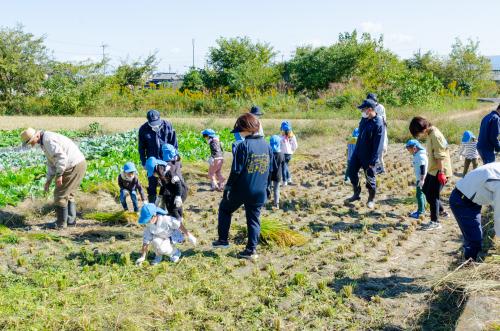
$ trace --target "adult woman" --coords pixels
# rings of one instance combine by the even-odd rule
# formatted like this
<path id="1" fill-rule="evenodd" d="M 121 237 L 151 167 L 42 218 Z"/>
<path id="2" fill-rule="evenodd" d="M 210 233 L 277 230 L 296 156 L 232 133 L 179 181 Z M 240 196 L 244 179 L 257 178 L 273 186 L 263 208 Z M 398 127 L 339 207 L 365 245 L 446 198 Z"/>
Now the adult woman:
<path id="1" fill-rule="evenodd" d="M 223 197 L 220 203 L 218 219 L 218 239 L 211 244 L 215 248 L 225 248 L 229 247 L 228 237 L 232 213 L 244 204 L 247 222 L 248 241 L 245 250 L 238 254 L 238 258 L 257 259 L 256 248 L 260 232 L 260 211 L 266 200 L 266 194 L 272 157 L 272 149 L 259 133 L 259 120 L 253 115 L 248 113 L 240 116 L 236 122 L 232 133 L 238 132 L 245 139 L 236 145 L 233 152 L 233 160 L 231 168 L 231 172 L 224 189 Z"/>
<path id="2" fill-rule="evenodd" d="M 426 118 L 416 116 L 412 120 L 409 126 L 409 130 L 413 137 L 420 139 L 427 139 L 426 146 L 429 161 L 427 177 L 426 175 L 422 189 L 430 206 L 431 216 L 431 221 L 422 229 L 429 230 L 440 229 L 439 216 L 448 217 L 448 213 L 444 209 L 440 200 L 440 193 L 444 186 L 447 182 L 452 173 L 451 161 L 447 142 L 445 138 L 438 128 L 434 127 Z"/>

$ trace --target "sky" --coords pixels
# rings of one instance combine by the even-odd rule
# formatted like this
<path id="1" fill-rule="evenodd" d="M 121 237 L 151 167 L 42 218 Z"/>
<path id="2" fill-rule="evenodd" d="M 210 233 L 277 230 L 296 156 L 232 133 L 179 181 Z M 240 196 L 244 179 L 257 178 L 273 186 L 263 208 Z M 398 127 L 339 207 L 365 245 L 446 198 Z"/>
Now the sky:
<path id="1" fill-rule="evenodd" d="M 499 29 L 496 23 L 500 9 L 500 1 L 496 0 L 432 0 L 367 1 L 313 0 L 302 1 L 286 0 L 255 0 L 251 1 L 233 0 L 167 0 L 147 1 L 87 0 L 83 1 L 61 0 L 0 0 L 0 27 L 13 27 L 21 23 L 26 31 L 38 36 L 45 36 L 45 43 L 56 59 L 65 61 L 98 60 L 102 58 L 102 44 L 108 45 L 103 50 L 111 61 L 111 67 L 123 62 L 143 58 L 156 51 L 160 61 L 158 71 L 185 72 L 192 64 L 192 40 L 195 40 L 195 67 L 204 67 L 209 47 L 214 46 L 218 37 L 248 36 L 254 41 L 269 42 L 278 53 L 274 61 L 288 60 L 296 47 L 307 45 L 319 46 L 332 44 L 337 40 L 339 33 L 356 30 L 377 36 L 384 34 L 384 45 L 403 58 L 408 58 L 417 50 L 431 50 L 438 54 L 448 54 L 455 38 L 479 40 L 482 55 L 500 55 Z"/>

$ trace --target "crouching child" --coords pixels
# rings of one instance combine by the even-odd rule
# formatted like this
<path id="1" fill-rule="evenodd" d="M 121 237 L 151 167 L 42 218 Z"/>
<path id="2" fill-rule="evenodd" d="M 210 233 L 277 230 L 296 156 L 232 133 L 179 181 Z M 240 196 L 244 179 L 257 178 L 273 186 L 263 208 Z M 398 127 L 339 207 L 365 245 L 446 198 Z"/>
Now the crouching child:
<path id="1" fill-rule="evenodd" d="M 130 196 L 133 206 L 134 213 L 139 211 L 138 204 L 138 199 L 137 194 L 138 192 L 143 203 L 146 201 L 146 196 L 137 176 L 137 170 L 133 162 L 127 162 L 124 166 L 122 171 L 118 177 L 118 183 L 120 190 L 120 201 L 125 211 L 128 211 L 127 200 L 126 202 L 127 196 Z"/>
<path id="2" fill-rule="evenodd" d="M 141 257 L 136 260 L 136 264 L 140 264 L 145 261 L 149 246 L 152 245 L 155 253 L 155 257 L 151 264 L 154 265 L 159 264 L 162 260 L 164 255 L 168 256 L 173 263 L 178 262 L 181 255 L 180 250 L 175 247 L 172 237 L 176 231 L 181 230 L 188 239 L 191 244 L 196 245 L 197 239 L 183 227 L 181 221 L 174 217 L 168 216 L 166 211 L 158 207 L 152 203 L 146 203 L 141 210 L 139 220 L 139 224 L 147 224 L 143 236 L 143 243 L 141 253 Z"/>

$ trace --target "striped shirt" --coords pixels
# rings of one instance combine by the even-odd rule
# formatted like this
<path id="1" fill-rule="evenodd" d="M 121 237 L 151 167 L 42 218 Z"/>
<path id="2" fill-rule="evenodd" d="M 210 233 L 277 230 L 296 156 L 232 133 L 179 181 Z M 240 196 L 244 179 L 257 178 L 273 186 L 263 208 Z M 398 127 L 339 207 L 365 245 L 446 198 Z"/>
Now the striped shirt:
<path id="1" fill-rule="evenodd" d="M 471 140 L 471 141 L 464 143 L 461 144 L 461 147 L 459 151 L 459 155 L 463 156 L 467 159 L 475 159 L 479 158 L 479 154 L 477 150 L 477 142 Z"/>

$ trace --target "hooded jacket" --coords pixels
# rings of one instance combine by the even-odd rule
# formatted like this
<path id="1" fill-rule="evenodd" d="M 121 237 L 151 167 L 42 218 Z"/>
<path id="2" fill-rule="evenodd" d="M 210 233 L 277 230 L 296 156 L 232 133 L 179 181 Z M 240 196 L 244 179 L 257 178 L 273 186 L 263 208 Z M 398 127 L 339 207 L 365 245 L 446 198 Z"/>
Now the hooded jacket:
<path id="1" fill-rule="evenodd" d="M 161 147 L 165 144 L 171 144 L 178 150 L 178 143 L 175 131 L 169 121 L 162 120 L 159 131 L 155 132 L 147 122 L 140 127 L 138 135 L 138 151 L 140 156 L 141 164 L 144 166 L 148 157 L 153 157 L 162 160 L 162 151 Z"/>

